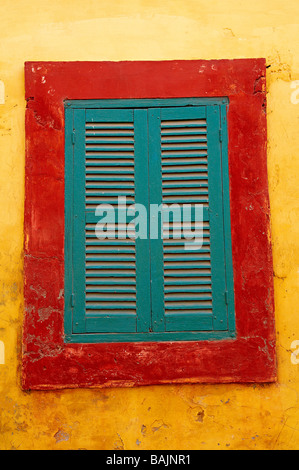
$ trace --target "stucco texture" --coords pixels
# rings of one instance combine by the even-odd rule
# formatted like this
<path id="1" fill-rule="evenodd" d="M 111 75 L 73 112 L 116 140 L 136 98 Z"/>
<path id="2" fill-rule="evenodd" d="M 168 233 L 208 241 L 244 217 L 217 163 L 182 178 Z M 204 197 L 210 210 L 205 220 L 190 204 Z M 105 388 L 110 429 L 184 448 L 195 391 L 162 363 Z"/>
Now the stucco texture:
<path id="1" fill-rule="evenodd" d="M 299 338 L 299 317 L 297 311 L 299 300 L 299 184 L 299 144 L 298 129 L 299 107 L 299 35 L 296 21 L 299 11 L 298 1 L 264 0 L 249 3 L 233 0 L 204 2 L 196 0 L 116 0 L 51 0 L 14 1 L 2 0 L 0 6 L 1 29 L 0 36 L 0 127 L 0 340 L 4 346 L 0 351 L 0 449 L 126 449 L 299 449 L 299 361 L 296 355 L 296 342 Z M 267 69 L 268 174 L 271 212 L 271 233 L 273 250 L 278 379 L 274 384 L 168 385 L 98 390 L 31 391 L 21 391 L 21 355 L 23 312 L 23 242 L 25 138 L 24 121 L 25 110 L 24 61 L 90 61 L 217 59 L 248 58 L 266 57 Z"/>

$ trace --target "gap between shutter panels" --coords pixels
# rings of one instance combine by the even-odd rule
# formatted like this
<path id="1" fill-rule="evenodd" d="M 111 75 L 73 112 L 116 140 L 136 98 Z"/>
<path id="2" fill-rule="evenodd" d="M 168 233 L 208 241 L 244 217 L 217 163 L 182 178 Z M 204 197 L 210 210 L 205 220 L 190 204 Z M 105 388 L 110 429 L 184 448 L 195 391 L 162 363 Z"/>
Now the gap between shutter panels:
<path id="1" fill-rule="evenodd" d="M 136 286 L 135 241 L 126 235 L 126 239 L 100 240 L 96 237 L 95 230 L 96 223 L 86 223 L 86 316 L 114 316 L 122 313 L 136 316 Z M 134 123 L 107 122 L 103 123 L 87 122 L 85 131 L 86 157 L 86 210 L 94 211 L 99 204 L 109 204 L 116 208 L 118 201 L 118 196 L 125 196 L 128 204 L 134 204 Z M 126 226 L 118 225 L 117 230 L 123 229 L 123 235 Z M 107 233 L 108 237 L 113 235 L 113 231 L 108 229 Z"/>

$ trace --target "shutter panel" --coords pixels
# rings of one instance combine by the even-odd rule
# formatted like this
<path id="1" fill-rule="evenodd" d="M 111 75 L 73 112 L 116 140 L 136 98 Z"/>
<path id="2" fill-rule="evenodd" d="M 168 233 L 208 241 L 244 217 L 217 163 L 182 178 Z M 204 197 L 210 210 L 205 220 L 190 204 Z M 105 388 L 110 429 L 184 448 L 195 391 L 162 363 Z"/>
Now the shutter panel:
<path id="1" fill-rule="evenodd" d="M 73 249 L 74 269 L 73 275 L 75 302 L 73 313 L 73 329 L 75 333 L 133 333 L 145 327 L 144 316 L 148 313 L 142 308 L 147 301 L 149 307 L 149 291 L 150 285 L 149 276 L 141 276 L 141 263 L 145 268 L 149 260 L 148 240 L 136 241 L 125 232 L 126 225 L 133 217 L 127 217 L 125 211 L 117 212 L 118 196 L 126 197 L 127 206 L 133 204 L 140 198 L 140 187 L 144 187 L 143 177 L 147 180 L 147 175 L 140 172 L 140 167 L 147 167 L 147 163 L 142 160 L 148 156 L 142 150 L 142 140 L 135 137 L 141 135 L 140 126 L 146 126 L 138 114 L 134 121 L 134 110 L 124 109 L 101 110 L 97 109 L 74 109 L 75 144 L 74 149 L 74 235 Z M 110 204 L 115 210 L 115 237 L 112 230 L 107 232 L 112 238 L 99 239 L 95 234 L 96 224 L 101 219 L 94 214 L 98 204 Z M 138 154 L 138 164 L 134 163 Z M 120 234 L 117 230 L 121 231 L 122 238 L 118 238 Z"/>
<path id="2" fill-rule="evenodd" d="M 202 204 L 204 208 L 203 246 L 199 249 L 190 251 L 185 250 L 186 240 L 175 238 L 178 219 L 172 215 L 173 224 L 168 238 L 160 242 L 160 268 L 164 273 L 164 309 L 162 301 L 153 300 L 153 314 L 161 328 L 161 321 L 164 320 L 165 331 L 201 331 L 226 329 L 225 278 L 224 243 L 222 204 L 221 154 L 219 140 L 219 110 L 217 106 L 203 107 L 173 108 L 164 108 L 159 111 L 160 129 L 160 161 L 161 169 L 160 188 L 155 188 L 156 200 L 159 193 L 164 204 Z M 161 299 L 163 284 L 152 280 L 153 284 L 152 295 L 157 299 Z M 157 126 L 157 117 L 149 121 L 149 135 Z M 150 152 L 150 169 L 158 153 L 156 144 L 154 152 Z M 158 248 L 155 253 L 156 259 L 151 258 L 151 263 L 158 264 Z M 193 211 L 192 226 L 195 220 Z M 157 178 L 157 172 L 151 175 Z M 165 225 L 165 212 L 163 216 Z"/>

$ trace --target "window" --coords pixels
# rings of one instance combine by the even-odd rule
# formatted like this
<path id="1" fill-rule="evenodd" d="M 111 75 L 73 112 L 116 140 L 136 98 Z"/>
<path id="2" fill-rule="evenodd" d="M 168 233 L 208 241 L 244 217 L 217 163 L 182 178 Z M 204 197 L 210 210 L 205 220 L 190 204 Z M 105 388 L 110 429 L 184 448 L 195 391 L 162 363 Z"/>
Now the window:
<path id="1" fill-rule="evenodd" d="M 223 166 L 227 169 L 227 143 L 222 136 L 226 131 L 226 114 L 227 100 L 126 100 L 98 102 L 66 102 L 66 223 L 68 227 L 66 241 L 66 316 L 67 340 L 77 342 L 188 340 L 233 336 L 234 326 L 233 289 L 228 184 L 227 171 L 223 176 Z M 203 208 L 202 240 L 194 240 L 195 206 Z M 110 238 L 96 235 L 97 224 L 101 219 L 96 213 L 101 204 L 100 215 L 110 221 Z M 161 237 L 161 224 L 155 228 L 153 224 L 162 212 L 164 228 L 171 217 L 169 236 Z M 182 217 L 189 206 L 190 214 L 189 240 L 184 238 Z M 144 209 L 144 215 L 133 210 L 133 204 Z M 119 197 L 123 198 L 122 208 L 118 210 Z M 130 204 L 128 210 L 123 203 Z"/>
<path id="2" fill-rule="evenodd" d="M 273 382 L 276 378 L 273 277 L 267 173 L 266 90 L 266 65 L 264 59 L 241 59 L 237 60 L 140 62 L 30 62 L 25 64 L 26 115 L 25 215 L 24 220 L 24 312 L 22 385 L 24 389 L 127 386 L 170 383 Z M 127 208 L 133 201 L 147 208 L 147 231 L 153 216 L 150 206 L 168 202 L 181 204 L 194 198 L 202 202 L 204 219 L 203 244 L 199 251 L 181 250 L 183 240 L 154 237 L 98 240 L 93 229 L 105 216 L 95 210 L 99 202 L 115 202 L 120 189 L 127 198 Z M 110 135 L 101 136 L 102 130 L 111 131 L 112 125 L 128 134 L 124 145 L 124 134 L 112 136 L 117 148 L 130 148 L 130 158 L 119 158 L 122 152 L 112 152 Z M 194 122 L 197 133 L 195 145 L 183 124 Z M 117 229 L 123 224 L 122 213 L 114 211 Z M 125 223 L 130 223 L 137 215 L 126 212 Z M 196 167 L 191 166 L 198 149 L 201 153 Z M 166 157 L 172 147 L 179 147 L 174 157 Z M 177 223 L 175 212 L 169 212 L 170 221 Z M 108 148 L 109 158 L 103 158 L 103 148 Z M 98 140 L 108 141 L 102 148 Z M 213 290 L 200 293 L 210 285 Z M 131 260 L 134 247 L 135 263 Z M 98 255 L 99 245 L 104 254 Z"/>

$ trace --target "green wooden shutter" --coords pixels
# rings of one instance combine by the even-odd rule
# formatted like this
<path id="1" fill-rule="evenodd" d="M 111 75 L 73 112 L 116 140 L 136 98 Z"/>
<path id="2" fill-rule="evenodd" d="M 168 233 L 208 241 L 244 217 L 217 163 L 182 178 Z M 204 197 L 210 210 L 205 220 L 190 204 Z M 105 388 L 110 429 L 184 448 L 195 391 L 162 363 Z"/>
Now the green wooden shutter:
<path id="1" fill-rule="evenodd" d="M 153 330 L 172 332 L 184 331 L 227 330 L 227 310 L 225 300 L 226 283 L 225 268 L 224 233 L 222 199 L 223 201 L 221 162 L 221 154 L 219 133 L 220 125 L 220 112 L 218 106 L 203 106 L 201 107 L 171 108 L 154 109 L 149 112 L 149 134 L 153 141 L 149 150 L 150 173 L 150 203 L 179 204 L 200 204 L 204 206 L 203 243 L 200 249 L 189 251 L 185 248 L 186 240 L 175 238 L 175 224 L 181 218 L 172 217 L 173 227 L 169 239 L 151 240 L 151 250 Z"/>
<path id="2" fill-rule="evenodd" d="M 73 195 L 74 199 L 73 228 L 73 332 L 78 333 L 131 333 L 148 329 L 150 315 L 149 280 L 149 240 L 136 240 L 129 238 L 128 234 L 123 238 L 115 238 L 99 240 L 95 232 L 96 224 L 100 219 L 94 214 L 98 204 L 109 204 L 116 210 L 119 196 L 126 197 L 127 206 L 138 202 L 148 205 L 148 199 L 142 190 L 148 183 L 147 170 L 147 143 L 143 136 L 147 134 L 146 112 L 141 110 L 113 109 L 114 110 L 74 109 L 74 182 Z M 115 210 L 116 229 L 124 230 L 124 226 L 131 218 Z"/>
<path id="3" fill-rule="evenodd" d="M 218 103 L 195 105 L 199 100 L 125 100 L 106 102 L 74 102 L 73 108 L 66 108 L 66 172 L 65 187 L 66 197 L 65 256 L 66 332 L 68 341 L 155 341 L 205 339 L 232 336 L 234 329 L 234 309 L 230 227 L 226 119 L 226 105 Z M 95 212 L 98 205 L 104 203 L 116 208 L 119 196 L 126 196 L 126 204 L 143 204 L 148 215 L 145 238 L 132 239 L 128 236 L 99 240 L 94 231 L 100 219 Z M 161 237 L 150 238 L 150 226 L 158 215 L 149 208 L 154 204 L 161 207 L 162 202 L 170 206 L 174 204 L 192 204 L 192 230 L 195 219 L 194 204 L 203 205 L 203 245 L 197 250 L 186 250 L 186 240 L 174 238 L 181 213 L 162 211 L 161 227 L 168 216 L 173 224 L 169 239 Z M 122 230 L 136 215 L 115 211 L 115 229 Z"/>

